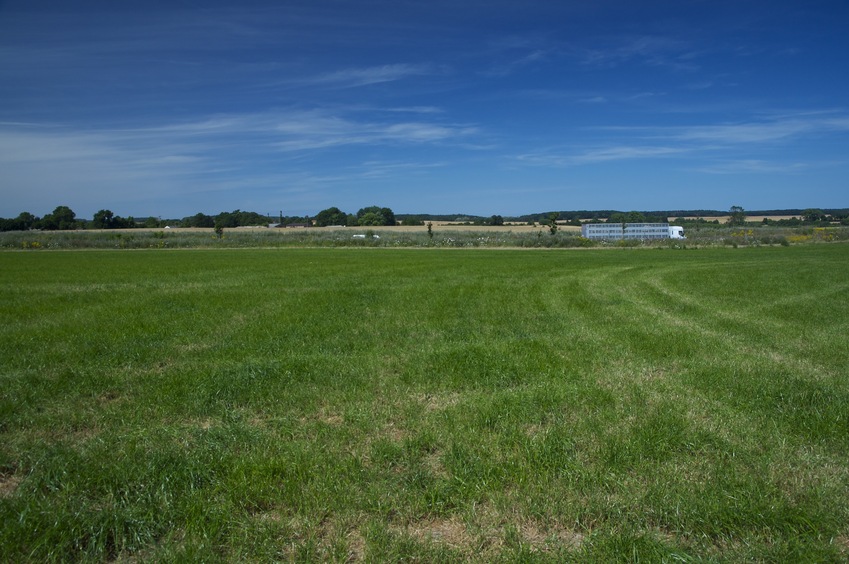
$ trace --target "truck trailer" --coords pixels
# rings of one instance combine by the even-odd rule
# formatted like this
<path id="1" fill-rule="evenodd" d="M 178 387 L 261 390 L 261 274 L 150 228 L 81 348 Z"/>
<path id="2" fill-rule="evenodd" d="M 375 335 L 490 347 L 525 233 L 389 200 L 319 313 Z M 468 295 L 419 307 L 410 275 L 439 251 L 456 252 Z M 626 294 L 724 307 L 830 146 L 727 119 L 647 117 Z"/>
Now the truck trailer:
<path id="1" fill-rule="evenodd" d="M 589 239 L 606 240 L 637 239 L 641 240 L 658 239 L 685 239 L 683 227 L 679 226 L 671 226 L 667 223 L 598 223 L 592 224 L 588 223 L 581 226 L 582 236 Z"/>

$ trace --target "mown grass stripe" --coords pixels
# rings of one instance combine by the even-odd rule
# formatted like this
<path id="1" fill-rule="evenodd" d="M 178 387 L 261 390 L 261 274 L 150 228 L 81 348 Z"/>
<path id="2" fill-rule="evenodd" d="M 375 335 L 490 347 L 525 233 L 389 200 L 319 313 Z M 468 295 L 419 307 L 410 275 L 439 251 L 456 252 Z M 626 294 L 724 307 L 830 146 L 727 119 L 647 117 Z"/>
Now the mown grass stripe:
<path id="1" fill-rule="evenodd" d="M 560 252 L 329 249 L 0 253 L 0 359 L 0 561 L 141 559 L 162 560 L 506 560 L 603 561 L 627 559 L 846 560 L 849 489 L 849 380 L 847 370 L 849 247 L 837 244 L 786 248 Z"/>

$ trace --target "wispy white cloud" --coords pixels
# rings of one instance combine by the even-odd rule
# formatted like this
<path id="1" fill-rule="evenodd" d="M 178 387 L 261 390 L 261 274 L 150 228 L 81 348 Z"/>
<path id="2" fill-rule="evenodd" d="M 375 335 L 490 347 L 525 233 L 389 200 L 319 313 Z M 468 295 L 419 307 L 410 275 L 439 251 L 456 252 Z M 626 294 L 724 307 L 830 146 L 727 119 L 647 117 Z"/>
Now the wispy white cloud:
<path id="1" fill-rule="evenodd" d="M 320 159 L 322 150 L 343 147 L 370 148 L 413 145 L 450 146 L 456 151 L 480 132 L 475 126 L 442 122 L 440 113 L 419 112 L 417 118 L 437 118 L 433 121 L 398 119 L 365 119 L 359 114 L 340 115 L 327 111 L 284 111 L 212 116 L 191 121 L 138 128 L 76 128 L 60 124 L 35 126 L 22 123 L 0 123 L 0 173 L 4 186 L 14 187 L 22 202 L 65 202 L 64 193 L 73 193 L 76 199 L 98 207 L 110 206 L 108 194 L 120 189 L 122 200 L 171 198 L 178 192 L 184 197 L 201 192 L 226 191 L 236 185 L 249 185 L 255 189 L 273 186 L 284 157 L 291 170 L 311 170 L 308 164 L 300 168 L 298 163 Z M 374 178 L 402 172 L 402 165 L 368 165 L 360 175 Z M 326 173 L 319 182 L 314 174 L 306 173 L 297 179 L 299 185 L 329 184 L 334 175 Z M 385 113 L 384 118 L 409 118 L 404 113 Z M 345 168 L 344 160 L 328 165 L 328 169 Z M 99 203 L 93 203 L 96 193 L 101 194 Z M 14 206 L 15 200 L 6 200 L 5 205 Z M 347 162 L 356 157 L 355 153 L 346 157 Z M 366 111 L 367 115 L 374 118 L 374 111 Z"/>
<path id="2" fill-rule="evenodd" d="M 355 174 L 365 178 L 381 178 L 393 176 L 399 173 L 408 174 L 419 174 L 430 169 L 444 167 L 445 162 L 432 162 L 426 163 L 412 162 L 366 161 L 354 169 Z"/>
<path id="3" fill-rule="evenodd" d="M 411 106 L 407 107 L 385 108 L 381 111 L 400 113 L 432 114 L 440 114 L 445 113 L 445 110 L 441 108 L 433 106 Z"/>
<path id="4" fill-rule="evenodd" d="M 395 122 L 358 121 L 317 113 L 307 113 L 283 121 L 275 128 L 289 137 L 278 141 L 273 145 L 279 149 L 287 151 L 300 151 L 346 145 L 400 143 L 426 143 L 459 142 L 479 132 L 477 127 L 466 125 L 405 121 Z"/>
<path id="5" fill-rule="evenodd" d="M 419 76 L 435 73 L 434 67 L 427 64 L 411 64 L 401 63 L 362 68 L 349 68 L 330 72 L 303 79 L 301 83 L 315 85 L 327 85 L 342 88 L 351 88 L 401 80 L 413 76 Z"/>
<path id="6" fill-rule="evenodd" d="M 664 157 L 671 155 L 679 154 L 687 150 L 680 147 L 658 146 L 618 146 L 588 151 L 571 157 L 576 164 L 585 164 L 627 159 L 653 158 Z"/>
<path id="7" fill-rule="evenodd" d="M 139 179 L 165 173 L 180 174 L 202 168 L 209 162 L 207 153 L 215 147 L 209 144 L 186 142 L 172 136 L 164 136 L 156 132 L 137 133 L 120 130 L 80 131 L 58 127 L 51 128 L 37 127 L 0 127 L 0 162 L 9 167 L 30 168 L 36 177 L 43 170 L 89 170 L 88 176 L 133 179 Z"/>
<path id="8" fill-rule="evenodd" d="M 700 167 L 689 167 L 690 170 L 714 173 L 762 172 L 760 173 L 797 171 L 811 165 L 803 163 L 778 163 L 760 158 L 744 158 L 745 153 L 771 151 L 779 145 L 784 146 L 809 137 L 849 133 L 849 117 L 842 113 L 826 112 L 810 112 L 806 113 L 781 115 L 773 118 L 726 124 L 665 127 L 606 127 L 586 130 L 587 137 L 593 138 L 599 135 L 612 138 L 609 143 L 595 141 L 590 146 L 544 148 L 518 155 L 516 159 L 527 164 L 546 166 L 567 166 L 588 165 L 612 161 L 679 157 L 708 159 L 710 164 Z M 717 162 L 718 156 L 732 151 L 739 157 Z"/>
<path id="9" fill-rule="evenodd" d="M 810 164 L 797 162 L 793 163 L 775 162 L 758 159 L 743 159 L 741 160 L 731 160 L 708 164 L 709 165 L 694 168 L 693 171 L 711 174 L 745 174 L 774 173 L 794 173 L 801 172 L 810 168 Z"/>
<path id="10" fill-rule="evenodd" d="M 510 60 L 500 62 L 481 72 L 482 76 L 498 78 L 508 76 L 527 66 L 544 61 L 549 55 L 547 51 L 541 49 L 537 49 L 525 54 L 514 58 Z"/>
<path id="11" fill-rule="evenodd" d="M 664 95 L 660 93 L 648 91 L 642 91 L 632 94 L 628 95 L 623 98 L 626 101 L 633 101 L 647 98 L 651 98 Z"/>
<path id="12" fill-rule="evenodd" d="M 595 96 L 584 98 L 578 100 L 579 103 L 598 104 L 602 104 L 608 102 L 608 98 L 598 95 L 600 96 Z"/>
<path id="13" fill-rule="evenodd" d="M 105 145 L 115 147 L 146 147 L 151 150 L 180 147 L 186 150 L 194 149 L 203 153 L 218 148 L 226 148 L 236 141 L 255 150 L 283 149 L 287 150 L 312 149 L 352 144 L 413 143 L 430 143 L 464 141 L 480 132 L 477 126 L 438 121 L 443 111 L 429 108 L 412 108 L 420 117 L 433 116 L 437 121 L 412 121 L 401 119 L 358 119 L 356 110 L 338 113 L 327 110 L 297 110 L 211 116 L 196 120 L 139 128 L 105 128 L 95 133 L 81 134 L 80 147 L 92 146 L 86 140 L 108 139 Z M 68 133 L 62 128 L 36 130 L 6 127 L 6 134 L 43 136 L 47 140 L 61 138 Z M 41 158 L 20 150 L 9 152 L 5 158 Z M 400 117 L 406 112 L 391 110 L 383 117 Z M 82 151 L 74 145 L 65 150 Z M 4 130 L 0 123 L 0 141 Z M 375 114 L 370 108 L 365 113 Z"/>
<path id="14" fill-rule="evenodd" d="M 783 140 L 816 130 L 818 125 L 809 121 L 797 120 L 762 123 L 745 123 L 699 126 L 683 128 L 674 136 L 683 141 L 689 141 L 702 143 L 737 144 L 744 144 L 770 142 Z"/>
<path id="15" fill-rule="evenodd" d="M 636 159 L 659 158 L 679 154 L 687 150 L 681 147 L 659 146 L 628 146 L 620 145 L 616 146 L 580 150 L 575 152 L 547 152 L 527 153 L 518 156 L 518 160 L 529 164 L 551 166 L 563 166 L 593 164 L 612 161 Z"/>
<path id="16" fill-rule="evenodd" d="M 394 124 L 379 129 L 378 134 L 385 137 L 385 138 L 407 142 L 430 142 L 448 140 L 467 136 L 478 132 L 477 128 L 468 126 L 438 125 L 425 123 L 411 122 Z"/>
<path id="17" fill-rule="evenodd" d="M 589 66 L 614 67 L 630 62 L 637 62 L 651 66 L 662 66 L 677 70 L 693 71 L 699 68 L 695 61 L 697 55 L 686 42 L 670 37 L 651 35 L 642 35 L 629 37 L 617 37 L 611 40 L 609 45 L 596 47 L 585 47 L 577 49 L 578 56 L 582 63 Z"/>
<path id="18" fill-rule="evenodd" d="M 839 132 L 849 132 L 849 116 L 842 115 L 826 116 L 814 114 L 803 114 L 799 115 L 781 116 L 772 119 L 724 124 L 682 127 L 671 130 L 672 136 L 686 142 L 707 143 L 727 145 L 769 143 L 788 141 L 804 136 L 816 135 Z"/>

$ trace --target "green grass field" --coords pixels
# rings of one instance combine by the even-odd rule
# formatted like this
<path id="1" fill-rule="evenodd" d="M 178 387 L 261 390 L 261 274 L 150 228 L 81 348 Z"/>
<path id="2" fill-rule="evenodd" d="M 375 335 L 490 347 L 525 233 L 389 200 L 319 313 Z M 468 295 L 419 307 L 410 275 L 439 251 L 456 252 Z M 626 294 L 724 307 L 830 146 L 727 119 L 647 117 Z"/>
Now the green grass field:
<path id="1" fill-rule="evenodd" d="M 684 250 L 465 250 L 319 249 L 2 252 L 0 258 L 0 561 L 219 561 L 452 561 L 846 561 L 849 557 L 849 244 L 837 243 L 805 246 Z"/>

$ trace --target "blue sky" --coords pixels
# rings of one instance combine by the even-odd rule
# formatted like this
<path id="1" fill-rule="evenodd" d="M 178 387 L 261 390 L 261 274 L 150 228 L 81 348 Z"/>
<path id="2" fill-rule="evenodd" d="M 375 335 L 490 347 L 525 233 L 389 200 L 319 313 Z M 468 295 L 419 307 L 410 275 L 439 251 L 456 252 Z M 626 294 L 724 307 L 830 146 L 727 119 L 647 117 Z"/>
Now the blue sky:
<path id="1" fill-rule="evenodd" d="M 369 205 L 389 206 L 397 213 L 454 213 L 515 215 L 551 210 L 594 209 L 768 209 L 849 206 L 849 5 L 846 1 L 518 1 L 371 0 L 221 1 L 0 0 L 0 217 L 13 217 L 24 210 L 41 216 L 64 204 L 86 219 L 103 207 L 119 215 L 178 217 L 238 209 L 285 215 L 313 214 L 332 205 L 350 213 Z"/>

